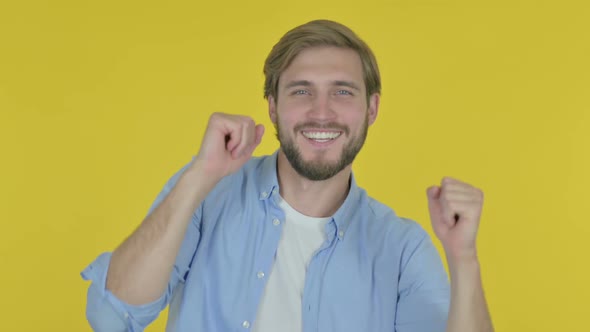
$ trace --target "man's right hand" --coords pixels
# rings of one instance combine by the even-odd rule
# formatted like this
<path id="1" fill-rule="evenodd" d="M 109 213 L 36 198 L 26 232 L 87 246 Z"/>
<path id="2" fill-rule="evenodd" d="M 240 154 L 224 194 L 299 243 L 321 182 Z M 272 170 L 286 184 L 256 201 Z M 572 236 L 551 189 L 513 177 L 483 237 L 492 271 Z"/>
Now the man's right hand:
<path id="1" fill-rule="evenodd" d="M 218 180 L 236 171 L 248 161 L 256 147 L 260 144 L 264 131 L 264 126 L 261 124 L 256 124 L 253 119 L 247 116 L 218 113 L 213 113 L 209 119 L 208 125 L 198 154 L 196 157 L 195 164 L 199 164 L 205 172 L 216 180 Z"/>
<path id="2" fill-rule="evenodd" d="M 250 117 L 215 113 L 210 118 L 199 153 L 193 161 L 191 170 L 185 171 L 158 206 L 144 220 L 137 230 L 120 245 L 112 254 L 105 286 L 118 298 L 127 303 L 134 305 L 142 305 L 158 300 L 166 290 L 169 284 L 171 273 L 195 212 L 217 181 L 237 170 L 250 158 L 254 150 L 260 143 L 264 130 L 263 125 L 256 125 Z"/>

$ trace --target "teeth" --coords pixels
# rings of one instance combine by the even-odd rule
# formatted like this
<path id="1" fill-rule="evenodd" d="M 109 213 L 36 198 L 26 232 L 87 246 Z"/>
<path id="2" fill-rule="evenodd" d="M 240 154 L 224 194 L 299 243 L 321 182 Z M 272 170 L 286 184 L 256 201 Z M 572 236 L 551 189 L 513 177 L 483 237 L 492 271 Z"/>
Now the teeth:
<path id="1" fill-rule="evenodd" d="M 303 132 L 303 135 L 307 138 L 317 140 L 329 140 L 334 139 L 340 136 L 342 132 Z"/>

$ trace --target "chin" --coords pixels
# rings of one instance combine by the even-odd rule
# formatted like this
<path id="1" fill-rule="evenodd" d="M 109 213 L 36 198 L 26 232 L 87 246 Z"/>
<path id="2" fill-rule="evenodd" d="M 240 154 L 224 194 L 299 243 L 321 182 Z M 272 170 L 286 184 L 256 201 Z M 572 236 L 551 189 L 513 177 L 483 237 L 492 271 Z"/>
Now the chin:
<path id="1" fill-rule="evenodd" d="M 322 150 L 302 151 L 302 159 L 307 162 L 329 162 L 327 163 L 337 162 L 341 157 L 341 152 L 329 151 L 332 149 L 325 149 L 327 150 Z"/>

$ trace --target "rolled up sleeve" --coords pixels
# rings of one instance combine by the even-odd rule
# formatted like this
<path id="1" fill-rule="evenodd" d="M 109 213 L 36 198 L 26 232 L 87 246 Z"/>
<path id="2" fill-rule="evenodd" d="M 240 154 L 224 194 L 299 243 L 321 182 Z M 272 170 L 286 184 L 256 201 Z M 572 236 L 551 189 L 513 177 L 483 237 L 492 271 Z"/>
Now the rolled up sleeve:
<path id="1" fill-rule="evenodd" d="M 138 332 L 142 331 L 159 316 L 160 312 L 167 306 L 177 284 L 184 281 L 193 259 L 200 238 L 201 204 L 193 215 L 174 265 L 167 288 L 160 298 L 150 303 L 139 305 L 130 305 L 120 300 L 106 288 L 106 280 L 112 253 L 106 252 L 101 254 L 81 272 L 82 279 L 91 281 L 87 294 L 86 317 L 93 330 L 97 332 Z M 170 178 L 149 209 L 148 215 L 158 206 L 172 189 L 182 173 L 189 166 L 187 165 Z"/>
<path id="2" fill-rule="evenodd" d="M 445 332 L 450 302 L 450 284 L 440 256 L 429 236 L 424 230 L 420 229 L 417 236 L 409 242 L 402 258 L 402 269 L 400 274 L 398 303 L 396 315 L 396 332 Z"/>
<path id="3" fill-rule="evenodd" d="M 113 332 L 117 331 L 125 332 L 130 331 L 134 332 L 143 331 L 152 321 L 156 319 L 161 311 L 167 304 L 168 292 L 164 293 L 160 298 L 150 303 L 139 306 L 130 305 L 120 300 L 106 288 L 106 276 L 110 261 L 111 253 L 103 253 L 82 272 L 82 278 L 93 281 L 88 289 L 86 315 L 89 322 L 94 331 L 99 332 L 108 331 Z"/>

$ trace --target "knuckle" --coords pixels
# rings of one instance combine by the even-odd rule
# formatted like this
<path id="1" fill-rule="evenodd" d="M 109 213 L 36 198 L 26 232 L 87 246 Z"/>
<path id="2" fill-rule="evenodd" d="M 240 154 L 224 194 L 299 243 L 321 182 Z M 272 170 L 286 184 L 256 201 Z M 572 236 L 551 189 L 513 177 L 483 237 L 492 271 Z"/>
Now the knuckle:
<path id="1" fill-rule="evenodd" d="M 450 185 L 448 184 L 452 183 L 452 178 L 448 176 L 444 176 L 446 177 L 443 177 L 442 182 L 443 185 Z"/>
<path id="2" fill-rule="evenodd" d="M 249 126 L 254 123 L 254 121 L 251 117 L 243 115 L 236 115 L 236 118 L 241 125 L 244 126 Z"/>
<path id="3" fill-rule="evenodd" d="M 448 206 L 453 210 L 459 207 L 460 203 L 454 200 L 449 200 L 448 202 Z"/>
<path id="4" fill-rule="evenodd" d="M 224 115 L 222 113 L 218 112 L 215 112 L 211 114 L 209 121 L 214 123 L 218 122 L 222 120 Z"/>
<path id="5" fill-rule="evenodd" d="M 483 190 L 482 190 L 478 188 L 476 188 L 476 193 L 477 197 L 481 200 L 483 200 L 484 196 L 484 194 Z"/>
<path id="6" fill-rule="evenodd" d="M 253 119 L 252 118 L 248 118 L 246 122 L 246 124 L 249 129 L 253 129 L 255 127 L 255 123 Z"/>
<path id="7" fill-rule="evenodd" d="M 447 205 L 448 205 L 452 204 L 453 200 L 451 198 L 448 194 L 443 193 L 440 198 L 443 203 Z"/>

